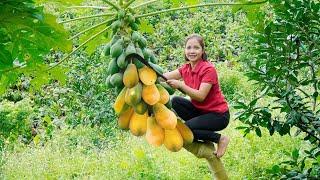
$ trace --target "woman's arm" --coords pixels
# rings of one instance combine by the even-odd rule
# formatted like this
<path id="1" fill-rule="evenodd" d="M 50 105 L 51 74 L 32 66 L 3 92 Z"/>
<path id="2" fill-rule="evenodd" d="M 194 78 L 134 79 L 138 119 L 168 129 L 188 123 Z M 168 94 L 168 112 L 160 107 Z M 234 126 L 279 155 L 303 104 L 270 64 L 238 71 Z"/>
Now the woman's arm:
<path id="1" fill-rule="evenodd" d="M 212 86 L 212 84 L 206 83 L 201 83 L 199 90 L 194 89 L 186 85 L 185 85 L 183 81 L 175 80 L 167 80 L 168 84 L 174 88 L 178 88 L 185 92 L 190 98 L 199 102 L 203 102 L 207 96 Z"/>
<path id="2" fill-rule="evenodd" d="M 176 70 L 162 74 L 169 80 L 172 79 L 176 79 L 177 80 L 181 79 L 181 75 L 178 69 L 176 69 Z"/>

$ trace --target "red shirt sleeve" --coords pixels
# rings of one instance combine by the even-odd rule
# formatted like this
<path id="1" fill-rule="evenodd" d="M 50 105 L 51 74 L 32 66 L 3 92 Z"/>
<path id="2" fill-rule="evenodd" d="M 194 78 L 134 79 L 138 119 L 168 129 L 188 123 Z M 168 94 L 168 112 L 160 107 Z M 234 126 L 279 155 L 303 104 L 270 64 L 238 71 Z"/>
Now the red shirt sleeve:
<path id="1" fill-rule="evenodd" d="M 213 85 L 218 83 L 218 79 L 216 69 L 213 67 L 209 67 L 205 69 L 202 72 L 202 76 L 201 83 L 208 83 L 213 84 Z"/>

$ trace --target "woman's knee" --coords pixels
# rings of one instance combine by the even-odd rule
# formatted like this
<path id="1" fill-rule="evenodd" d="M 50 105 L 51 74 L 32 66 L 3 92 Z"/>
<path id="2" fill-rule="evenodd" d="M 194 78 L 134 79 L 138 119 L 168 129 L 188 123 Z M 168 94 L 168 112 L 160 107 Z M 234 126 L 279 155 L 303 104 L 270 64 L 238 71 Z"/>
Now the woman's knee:
<path id="1" fill-rule="evenodd" d="M 181 105 L 181 99 L 182 97 L 177 96 L 173 96 L 171 100 L 173 110 L 174 109 L 175 109 L 180 106 L 178 105 Z"/>

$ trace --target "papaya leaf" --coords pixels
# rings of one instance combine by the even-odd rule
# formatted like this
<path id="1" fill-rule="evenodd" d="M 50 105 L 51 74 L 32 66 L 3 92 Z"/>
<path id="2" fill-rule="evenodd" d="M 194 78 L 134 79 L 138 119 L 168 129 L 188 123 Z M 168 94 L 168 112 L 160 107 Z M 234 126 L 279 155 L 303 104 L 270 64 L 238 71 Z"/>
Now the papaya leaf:
<path id="1" fill-rule="evenodd" d="M 154 29 L 152 25 L 151 26 L 147 20 L 141 20 L 139 27 L 140 32 L 144 33 L 153 34 L 154 34 Z"/>

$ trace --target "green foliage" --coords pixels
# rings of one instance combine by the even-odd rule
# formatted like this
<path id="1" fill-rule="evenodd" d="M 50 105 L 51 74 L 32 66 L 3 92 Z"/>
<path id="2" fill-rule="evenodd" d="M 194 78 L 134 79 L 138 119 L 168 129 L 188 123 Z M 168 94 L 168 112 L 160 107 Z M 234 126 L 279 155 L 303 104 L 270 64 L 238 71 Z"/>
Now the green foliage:
<path id="1" fill-rule="evenodd" d="M 319 54 L 320 45 L 319 30 L 319 25 L 320 5 L 317 1 L 307 0 L 300 1 L 296 0 L 290 0 L 286 1 L 270 1 L 270 5 L 266 11 L 260 11 L 258 16 L 251 21 L 256 32 L 253 37 L 254 44 L 250 51 L 249 59 L 246 62 L 249 70 L 247 74 L 250 80 L 254 80 L 259 86 L 260 96 L 247 103 L 240 102 L 236 108 L 242 109 L 238 118 L 249 126 L 243 127 L 247 133 L 253 130 L 256 134 L 261 136 L 261 127 L 266 127 L 269 131 L 270 135 L 277 131 L 280 135 L 290 134 L 293 127 L 297 127 L 296 135 L 303 132 L 305 136 L 304 140 L 311 142 L 316 152 L 319 152 L 320 135 L 320 113 L 318 97 L 320 88 L 319 84 L 320 80 L 316 73 L 318 72 L 320 67 Z M 319 178 L 319 165 L 318 161 L 320 154 L 316 153 L 313 157 L 308 152 L 305 158 L 315 162 L 314 167 L 306 166 L 302 168 L 293 170 L 295 175 L 290 175 L 291 171 L 285 171 L 290 178 L 299 178 L 303 170 L 306 178 Z M 267 105 L 259 103 L 260 99 L 270 101 Z"/>
<path id="2" fill-rule="evenodd" d="M 39 6 L 36 6 L 32 0 L 20 1 L 22 0 L 6 0 L 0 2 L 1 9 L 0 18 L 0 89 L 0 94 L 3 94 L 6 89 L 11 85 L 15 83 L 17 79 L 21 74 L 28 75 L 35 78 L 32 82 L 33 87 L 38 90 L 40 85 L 48 82 L 50 78 L 56 78 L 61 79 L 62 73 L 51 73 L 47 71 L 49 65 L 44 63 L 44 56 L 53 49 L 58 50 L 67 51 L 71 49 L 71 43 L 67 40 L 68 34 L 63 28 L 62 26 L 56 23 L 56 19 L 53 15 L 43 12 L 43 8 Z"/>
<path id="3" fill-rule="evenodd" d="M 0 150 L 2 150 L 5 146 L 6 145 L 13 145 L 13 143 L 16 143 L 18 139 L 26 143 L 29 143 L 32 138 L 32 123 L 29 117 L 33 110 L 31 104 L 30 99 L 24 99 L 24 100 L 16 103 L 8 101 L 2 101 L 0 104 Z"/>
<path id="4" fill-rule="evenodd" d="M 254 92 L 254 87 L 253 83 L 248 82 L 248 80 L 246 76 L 242 73 L 240 68 L 228 66 L 226 63 L 220 63 L 216 65 L 216 66 L 218 73 L 220 86 L 223 93 L 229 103 L 232 104 L 236 101 L 241 98 L 253 97 L 254 95 L 253 90 Z"/>
<path id="5" fill-rule="evenodd" d="M 132 179 L 211 179 L 211 175 L 204 159 L 198 159 L 188 152 L 184 150 L 174 153 L 168 151 L 163 147 L 159 148 L 155 148 L 147 144 L 145 140 L 141 138 L 132 137 L 129 133 L 119 132 L 119 130 L 114 130 L 115 134 L 111 137 L 104 134 L 101 128 L 84 126 L 80 125 L 73 129 L 63 129 L 56 132 L 51 139 L 43 146 L 26 146 L 22 147 L 17 144 L 14 151 L 8 151 L 4 153 L 4 157 L 5 161 L 1 169 L 2 174 L 1 179 L 20 179 L 24 177 L 32 177 L 36 179 L 44 179 L 42 178 L 54 179 L 58 178 L 67 179 L 75 178 L 80 179 Z M 270 175 L 264 173 L 264 169 L 270 167 L 277 162 L 285 160 L 285 153 L 284 149 L 290 151 L 299 147 L 300 141 L 288 136 L 265 136 L 261 138 L 251 135 L 244 137 L 234 128 L 241 123 L 238 121 L 233 121 L 228 129 L 223 132 L 231 136 L 232 140 L 229 146 L 228 151 L 223 158 L 223 162 L 225 165 L 230 179 L 272 179 Z"/>

